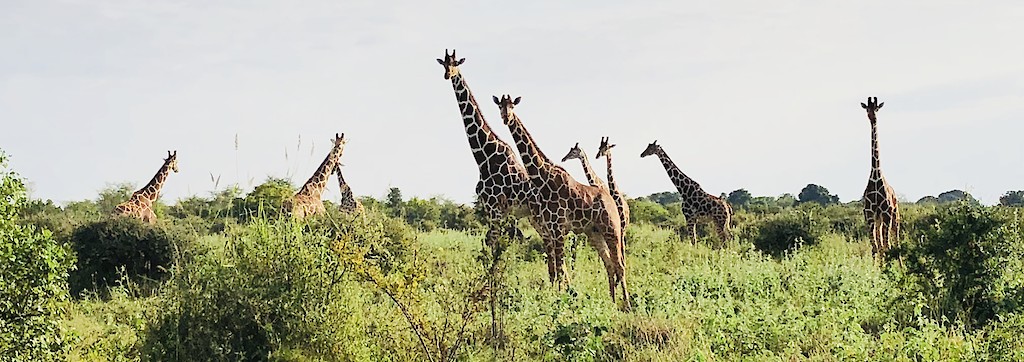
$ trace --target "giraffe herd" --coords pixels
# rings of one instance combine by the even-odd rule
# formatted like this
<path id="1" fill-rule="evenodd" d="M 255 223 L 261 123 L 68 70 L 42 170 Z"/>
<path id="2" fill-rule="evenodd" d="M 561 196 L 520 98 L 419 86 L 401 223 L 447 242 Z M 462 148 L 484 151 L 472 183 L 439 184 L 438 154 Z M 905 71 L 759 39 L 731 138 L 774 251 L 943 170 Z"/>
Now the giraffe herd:
<path id="1" fill-rule="evenodd" d="M 560 162 L 580 159 L 588 184 L 577 182 L 568 172 L 545 155 L 514 111 L 522 99 L 505 95 L 492 98 L 500 111 L 503 123 L 510 129 L 515 148 L 499 138 L 490 127 L 459 68 L 466 60 L 456 57 L 454 50 L 436 61 L 444 67 L 444 78 L 451 81 L 471 151 L 478 166 L 479 178 L 476 187 L 477 203 L 486 227 L 485 244 L 493 247 L 502 234 L 514 229 L 517 216 L 526 216 L 544 242 L 549 281 L 560 289 L 570 283 L 564 269 L 565 241 L 568 234 L 586 235 L 605 267 L 608 279 L 610 296 L 615 302 L 620 286 L 625 309 L 630 307 L 630 296 L 626 286 L 625 247 L 625 231 L 630 222 L 629 207 L 613 176 L 611 149 L 616 146 L 606 137 L 602 138 L 595 159 L 605 158 L 607 183 L 603 182 L 591 166 L 586 154 L 577 143 Z M 871 172 L 863 197 L 865 220 L 871 235 L 872 254 L 878 262 L 899 236 L 899 210 L 895 192 L 882 175 L 879 154 L 876 114 L 883 104 L 874 97 L 869 97 L 867 103 L 862 103 L 871 125 Z M 695 242 L 697 223 L 710 223 L 722 241 L 731 239 L 730 227 L 733 211 L 727 200 L 707 193 L 695 180 L 684 174 L 656 141 L 648 145 L 639 157 L 657 156 L 681 197 L 681 208 Z M 284 211 L 298 219 L 326 212 L 321 196 L 332 173 L 337 176 L 342 196 L 339 209 L 344 212 L 361 214 L 364 210 L 342 175 L 340 160 L 346 141 L 343 134 L 336 134 L 333 147 L 314 173 L 295 195 L 284 203 Z M 178 171 L 177 152 L 168 151 L 168 157 L 152 180 L 113 210 L 113 214 L 137 218 L 149 223 L 157 221 L 152 206 L 169 174 Z"/>

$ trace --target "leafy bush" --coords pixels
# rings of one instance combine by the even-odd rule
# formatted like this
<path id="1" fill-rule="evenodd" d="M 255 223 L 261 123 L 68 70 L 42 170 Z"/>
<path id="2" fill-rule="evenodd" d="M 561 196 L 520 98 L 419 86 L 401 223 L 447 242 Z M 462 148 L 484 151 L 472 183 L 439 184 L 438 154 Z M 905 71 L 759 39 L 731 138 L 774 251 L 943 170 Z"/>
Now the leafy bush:
<path id="1" fill-rule="evenodd" d="M 135 218 L 123 217 L 114 217 L 86 225 L 76 230 L 71 237 L 72 244 L 78 256 L 76 272 L 71 276 L 71 291 L 75 295 L 92 287 L 108 287 L 114 285 L 119 281 L 121 272 L 131 281 L 143 286 L 149 285 L 166 277 L 168 269 L 172 266 L 174 259 L 174 247 L 184 245 L 186 238 L 177 233 L 147 224 Z M 99 288 L 99 292 L 104 292 L 104 288 Z"/>
<path id="2" fill-rule="evenodd" d="M 907 298 L 921 298 L 905 305 L 921 305 L 932 318 L 956 321 L 970 328 L 983 327 L 1000 316 L 1024 311 L 1024 281 L 1020 277 L 1024 272 L 1024 230 L 1021 225 L 1022 217 L 1018 213 L 998 208 L 980 206 L 973 203 L 964 202 L 943 208 L 931 215 L 918 220 L 911 239 L 899 248 L 907 269 Z"/>
<path id="3" fill-rule="evenodd" d="M 62 360 L 67 342 L 64 337 L 64 332 L 57 322 L 65 311 L 65 303 L 68 298 L 67 285 L 68 271 L 74 261 L 67 249 L 56 243 L 48 231 L 18 224 L 18 215 L 26 202 L 25 187 L 20 178 L 6 169 L 6 156 L 0 151 L 0 333 L 0 359 L 17 361 L 41 361 Z"/>
<path id="4" fill-rule="evenodd" d="M 782 256 L 785 252 L 793 250 L 798 245 L 815 245 L 821 237 L 828 232 L 828 222 L 813 210 L 808 211 L 800 210 L 789 210 L 781 213 L 769 216 L 756 222 L 744 231 L 748 239 L 752 241 L 755 247 L 761 251 L 776 257 Z"/>

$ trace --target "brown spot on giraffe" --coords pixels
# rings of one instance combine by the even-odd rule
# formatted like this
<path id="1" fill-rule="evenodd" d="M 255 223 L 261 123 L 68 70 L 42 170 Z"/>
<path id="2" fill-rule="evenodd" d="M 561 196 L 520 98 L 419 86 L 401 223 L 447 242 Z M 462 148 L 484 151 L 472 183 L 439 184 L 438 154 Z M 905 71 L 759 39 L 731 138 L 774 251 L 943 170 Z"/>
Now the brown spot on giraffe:
<path id="1" fill-rule="evenodd" d="M 866 110 L 871 127 L 871 169 L 866 189 L 863 195 L 864 211 L 865 220 L 871 237 L 873 257 L 880 262 L 884 255 L 891 247 L 891 243 L 899 238 L 900 218 L 898 200 L 894 191 L 883 175 L 880 165 L 879 148 L 876 113 L 885 104 L 878 102 L 877 97 L 868 97 L 867 103 L 861 103 L 862 108 Z"/>
<path id="2" fill-rule="evenodd" d="M 285 201 L 283 205 L 285 212 L 298 219 L 302 219 L 306 217 L 323 213 L 326 211 L 322 201 L 322 193 L 332 172 L 335 168 L 343 152 L 346 141 L 343 134 L 336 134 L 333 147 L 317 169 L 296 194 L 290 199 Z"/>
<path id="3" fill-rule="evenodd" d="M 681 171 L 655 140 L 640 154 L 641 158 L 653 155 L 658 156 L 670 179 L 680 193 L 682 211 L 691 230 L 693 242 L 697 241 L 696 227 L 699 222 L 708 221 L 712 223 L 723 242 L 731 239 L 730 227 L 733 210 L 726 200 L 705 192 L 697 182 Z"/>
<path id="4" fill-rule="evenodd" d="M 153 204 L 158 198 L 163 185 L 171 172 L 178 173 L 177 152 L 168 151 L 168 157 L 156 174 L 146 185 L 132 194 L 129 199 L 116 206 L 112 213 L 115 216 L 124 216 L 137 218 L 147 223 L 152 224 L 156 222 L 156 218 L 153 208 Z"/>
<path id="5" fill-rule="evenodd" d="M 564 238 L 570 232 L 587 235 L 589 242 L 597 251 L 606 269 L 611 297 L 616 300 L 616 287 L 621 284 L 625 306 L 629 310 L 631 302 L 626 284 L 624 258 L 623 258 L 621 226 L 614 200 L 605 188 L 582 184 L 573 179 L 569 173 L 546 157 L 513 110 L 521 98 L 514 98 L 506 95 L 501 98 L 493 97 L 494 102 L 499 105 L 505 125 L 509 127 L 530 178 L 531 184 L 528 208 L 541 224 L 539 229 L 548 250 L 552 250 L 554 262 L 553 269 L 559 282 L 568 281 L 564 269 Z"/>

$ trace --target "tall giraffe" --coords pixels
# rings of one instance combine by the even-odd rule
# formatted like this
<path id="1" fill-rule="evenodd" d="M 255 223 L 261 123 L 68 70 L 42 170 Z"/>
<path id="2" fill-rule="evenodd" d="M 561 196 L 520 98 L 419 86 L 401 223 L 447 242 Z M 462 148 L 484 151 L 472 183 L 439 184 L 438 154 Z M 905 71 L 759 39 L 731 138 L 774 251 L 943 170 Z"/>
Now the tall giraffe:
<path id="1" fill-rule="evenodd" d="M 616 146 L 613 144 L 609 144 L 609 137 L 603 137 L 596 157 L 599 158 L 603 156 L 606 160 L 608 187 L 609 191 L 617 206 L 620 217 L 623 237 L 623 242 L 625 242 L 626 230 L 630 223 L 630 212 L 627 200 L 624 195 L 618 187 L 613 175 L 611 149 Z"/>
<path id="2" fill-rule="evenodd" d="M 867 103 L 861 103 L 862 108 L 866 110 L 871 127 L 871 170 L 866 188 L 863 197 L 865 220 L 872 238 L 872 255 L 879 261 L 890 248 L 890 242 L 894 237 L 898 242 L 900 217 L 898 201 L 893 189 L 883 176 L 880 163 L 876 113 L 885 104 L 878 102 L 877 97 L 868 97 Z"/>
<path id="3" fill-rule="evenodd" d="M 682 200 L 681 209 L 692 232 L 693 242 L 697 241 L 696 227 L 699 222 L 706 220 L 712 222 L 723 241 L 728 241 L 731 237 L 729 229 L 732 215 L 732 209 L 728 202 L 721 198 L 705 192 L 698 183 L 682 172 L 660 146 L 654 141 L 641 154 L 641 158 L 653 155 L 658 156 L 670 179 L 677 189 Z"/>
<path id="4" fill-rule="evenodd" d="M 332 172 L 336 167 L 344 148 L 346 141 L 343 134 L 336 134 L 333 147 L 317 169 L 296 194 L 290 200 L 286 200 L 283 205 L 286 212 L 290 212 L 292 217 L 299 219 L 325 212 L 322 200 L 322 193 Z"/>
<path id="5" fill-rule="evenodd" d="M 339 163 L 335 166 L 334 171 L 339 181 L 340 193 L 341 191 L 341 197 L 339 205 L 339 209 L 343 212 L 360 214 L 364 213 L 365 209 L 359 200 L 355 198 L 350 186 L 345 180 L 341 169 L 342 165 Z"/>
<path id="6" fill-rule="evenodd" d="M 625 306 L 630 309 L 630 299 L 626 284 L 624 260 L 621 256 L 621 227 L 614 200 L 605 188 L 581 184 L 574 179 L 565 169 L 555 164 L 545 156 L 513 110 L 520 100 L 519 96 L 514 100 L 506 94 L 501 99 L 493 97 L 494 102 L 500 107 L 504 123 L 509 127 L 531 181 L 531 212 L 540 222 L 541 235 L 545 238 L 546 248 L 553 251 L 554 269 L 559 284 L 566 276 L 564 270 L 564 238 L 570 231 L 587 235 L 591 245 L 596 249 L 605 266 L 609 284 L 609 291 L 613 301 L 616 297 L 615 288 L 621 284 Z"/>
<path id="7" fill-rule="evenodd" d="M 125 201 L 115 207 L 112 214 L 116 216 L 125 216 L 137 218 L 147 223 L 152 224 L 156 222 L 156 218 L 153 208 L 153 204 L 158 198 L 163 185 L 171 171 L 178 173 L 177 152 L 168 151 L 168 157 L 153 178 L 143 187 L 135 192 Z"/>
<path id="8" fill-rule="evenodd" d="M 496 135 L 486 121 L 459 68 L 466 58 L 457 58 L 454 51 L 449 55 L 446 49 L 444 59 L 436 59 L 445 69 L 444 78 L 451 80 L 456 100 L 459 107 L 470 148 L 478 166 L 479 178 L 475 189 L 478 204 L 488 228 L 485 240 L 486 245 L 493 247 L 502 233 L 521 234 L 514 224 L 509 222 L 509 218 L 524 207 L 530 181 L 527 172 L 517 160 L 513 149 Z"/>

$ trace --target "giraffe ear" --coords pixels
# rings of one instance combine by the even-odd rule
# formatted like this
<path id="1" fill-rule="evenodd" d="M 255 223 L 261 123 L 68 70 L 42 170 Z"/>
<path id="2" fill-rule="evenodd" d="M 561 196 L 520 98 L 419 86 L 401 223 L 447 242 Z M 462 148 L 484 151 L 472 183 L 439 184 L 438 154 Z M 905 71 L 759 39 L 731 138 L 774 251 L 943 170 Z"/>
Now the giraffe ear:
<path id="1" fill-rule="evenodd" d="M 465 58 L 461 58 L 456 64 L 457 66 L 463 64 L 463 63 L 465 60 Z"/>
<path id="2" fill-rule="evenodd" d="M 445 65 L 445 62 L 441 59 L 436 59 L 437 62 L 442 65 Z"/>
<path id="3" fill-rule="evenodd" d="M 501 103 L 498 97 L 492 95 L 493 102 L 498 105 L 502 104 Z"/>
<path id="4" fill-rule="evenodd" d="M 880 103 L 878 103 L 877 108 L 878 109 L 882 108 L 882 107 L 884 104 L 884 102 Z"/>
<path id="5" fill-rule="evenodd" d="M 521 97 L 517 97 L 512 101 L 513 105 L 518 105 L 521 99 Z"/>
<path id="6" fill-rule="evenodd" d="M 868 108 L 866 104 L 865 103 L 861 103 L 859 104 L 863 107 L 862 108 L 866 109 Z"/>

